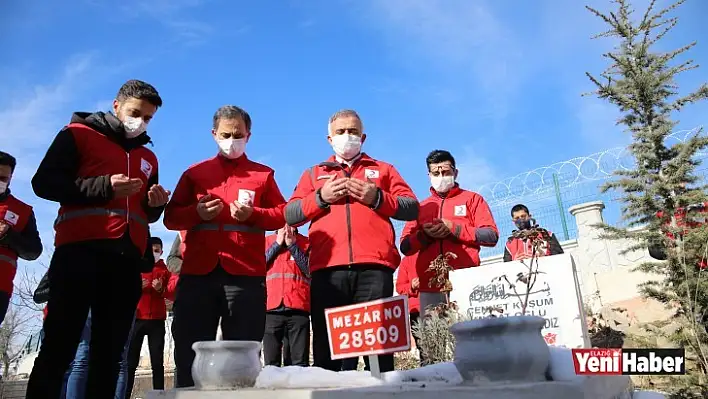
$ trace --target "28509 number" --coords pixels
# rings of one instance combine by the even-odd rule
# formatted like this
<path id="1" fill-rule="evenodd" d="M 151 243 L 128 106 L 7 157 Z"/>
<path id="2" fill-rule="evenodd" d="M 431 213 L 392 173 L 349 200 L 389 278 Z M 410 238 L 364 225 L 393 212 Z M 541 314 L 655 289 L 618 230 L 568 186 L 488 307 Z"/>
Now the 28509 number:
<path id="1" fill-rule="evenodd" d="M 359 348 L 363 347 L 365 345 L 370 347 L 377 344 L 384 345 L 389 342 L 396 343 L 400 338 L 400 333 L 398 327 L 394 325 L 387 328 L 382 326 L 375 329 L 371 328 L 365 329 L 363 332 L 359 331 L 354 331 L 350 334 L 347 332 L 343 332 L 339 334 L 340 344 L 340 349 Z"/>

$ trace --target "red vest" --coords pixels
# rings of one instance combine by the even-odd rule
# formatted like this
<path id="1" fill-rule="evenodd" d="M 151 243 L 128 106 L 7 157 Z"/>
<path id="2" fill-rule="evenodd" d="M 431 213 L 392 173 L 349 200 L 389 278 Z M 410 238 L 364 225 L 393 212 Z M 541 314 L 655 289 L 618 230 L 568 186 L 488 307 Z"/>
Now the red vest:
<path id="1" fill-rule="evenodd" d="M 0 202 L 0 221 L 9 224 L 11 229 L 19 232 L 23 230 L 31 216 L 32 212 L 32 207 L 20 201 L 10 194 L 4 201 Z M 7 247 L 0 245 L 0 291 L 12 294 L 13 290 L 13 282 L 17 269 L 18 254 L 13 250 Z"/>
<path id="2" fill-rule="evenodd" d="M 55 246 L 81 241 L 107 239 L 117 239 L 123 236 L 129 225 L 130 237 L 142 255 L 146 251 L 148 235 L 148 221 L 142 206 L 148 187 L 148 179 L 157 172 L 157 159 L 153 152 L 144 147 L 139 147 L 126 152 L 121 146 L 102 134 L 84 125 L 74 123 L 67 125 L 74 137 L 79 152 L 82 156 L 82 163 L 79 168 L 78 177 L 90 177 L 106 175 L 124 174 L 131 178 L 139 178 L 144 182 L 140 192 L 128 198 L 114 199 L 101 206 L 61 206 L 58 217 L 55 222 Z"/>
<path id="3" fill-rule="evenodd" d="M 530 239 L 525 241 L 521 239 L 517 238 L 512 238 L 511 240 L 507 240 L 506 248 L 511 255 L 512 256 L 512 260 L 516 260 L 521 254 L 526 255 L 530 258 L 533 254 L 532 248 Z M 549 242 L 544 241 L 539 248 L 541 252 L 536 256 L 549 256 L 551 255 Z"/>
<path id="4" fill-rule="evenodd" d="M 141 273 L 141 278 L 149 281 L 148 287 L 144 288 L 139 302 L 137 308 L 136 318 L 142 320 L 165 320 L 167 315 L 166 311 L 165 296 L 164 292 L 169 288 L 169 280 L 171 275 L 163 261 L 159 260 L 154 266 L 152 271 L 148 273 Z M 162 281 L 162 292 L 157 292 L 152 286 L 152 281 L 156 279 Z"/>
<path id="5" fill-rule="evenodd" d="M 273 310 L 277 308 L 282 304 L 288 308 L 310 312 L 310 279 L 303 274 L 288 250 L 283 249 L 276 257 L 267 273 L 266 279 L 267 299 L 267 310 Z M 307 252 L 308 246 L 308 238 L 299 234 L 297 236 L 297 244 L 303 252 Z M 277 233 L 266 237 L 266 250 L 276 241 Z"/>

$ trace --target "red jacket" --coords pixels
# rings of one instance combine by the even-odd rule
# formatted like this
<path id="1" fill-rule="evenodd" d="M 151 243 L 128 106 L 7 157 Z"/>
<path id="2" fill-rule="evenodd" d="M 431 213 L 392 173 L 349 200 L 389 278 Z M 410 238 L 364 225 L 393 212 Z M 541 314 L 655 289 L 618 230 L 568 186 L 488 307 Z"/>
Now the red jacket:
<path id="1" fill-rule="evenodd" d="M 311 220 L 308 236 L 310 241 L 310 270 L 314 272 L 326 267 L 369 263 L 382 265 L 395 269 L 400 261 L 400 255 L 395 246 L 395 234 L 390 219 L 413 220 L 418 216 L 418 204 L 415 195 L 394 167 L 387 163 L 370 158 L 365 153 L 350 167 L 344 167 L 331 156 L 327 161 L 312 167 L 304 172 L 286 208 L 285 217 L 289 225 L 300 226 Z M 347 196 L 334 204 L 324 204 L 318 194 L 327 179 L 333 175 L 340 177 L 351 177 L 375 183 L 379 189 L 378 207 L 374 209 Z"/>
<path id="2" fill-rule="evenodd" d="M 32 207 L 17 199 L 13 195 L 9 194 L 4 201 L 0 201 L 0 222 L 8 224 L 10 229 L 20 232 L 24 230 L 33 213 Z M 9 247 L 0 244 L 0 291 L 7 293 L 12 294 L 14 285 L 13 284 L 17 269 L 18 253 Z"/>
<path id="3" fill-rule="evenodd" d="M 105 135 L 82 123 L 72 123 L 67 126 L 74 139 L 78 151 L 83 157 L 76 177 L 83 178 L 107 175 L 124 174 L 131 178 L 138 178 L 144 181 L 139 193 L 126 198 L 113 199 L 104 204 L 61 206 L 55 224 L 55 246 L 81 241 L 107 239 L 117 239 L 123 236 L 125 232 L 129 231 L 131 239 L 142 255 L 146 251 L 148 235 L 148 218 L 143 206 L 151 177 L 156 176 L 158 169 L 157 159 L 153 152 L 141 146 L 128 151 Z"/>
<path id="4" fill-rule="evenodd" d="M 286 308 L 310 312 L 310 286 L 311 280 L 309 276 L 304 274 L 296 262 L 293 256 L 284 245 L 277 254 L 271 264 L 267 265 L 268 269 L 266 280 L 267 298 L 267 310 L 275 310 L 283 304 Z M 297 234 L 296 244 L 304 254 L 308 252 L 308 238 L 302 235 Z M 272 234 L 266 238 L 266 252 L 276 242 L 277 234 Z"/>
<path id="5" fill-rule="evenodd" d="M 45 305 L 43 309 L 43 320 L 47 320 L 46 319 L 48 313 L 48 309 L 46 305 Z"/>
<path id="6" fill-rule="evenodd" d="M 400 295 L 407 295 L 409 299 L 409 313 L 420 313 L 420 308 L 419 289 L 412 290 L 411 285 L 412 280 L 417 277 L 416 270 L 416 263 L 415 256 L 408 256 L 403 258 L 398 269 L 395 290 Z"/>
<path id="7" fill-rule="evenodd" d="M 179 274 L 173 273 L 171 273 L 171 274 L 168 281 L 167 288 L 165 291 L 165 299 L 169 300 L 173 302 L 174 302 L 176 293 L 177 284 L 179 280 Z"/>
<path id="8" fill-rule="evenodd" d="M 530 240 L 523 240 L 519 238 L 510 237 L 507 241 L 505 246 L 504 259 L 505 262 L 511 261 L 523 258 L 531 258 L 533 254 Z M 536 256 L 550 256 L 564 253 L 562 248 L 555 235 L 549 231 L 549 239 L 542 243 L 541 248 L 541 253 Z"/>
<path id="9" fill-rule="evenodd" d="M 183 173 L 172 197 L 165 210 L 164 223 L 169 230 L 187 230 L 183 242 L 184 247 L 182 267 L 179 274 L 202 275 L 209 273 L 219 264 L 231 275 L 266 276 L 265 256 L 263 250 L 265 243 L 265 231 L 281 228 L 285 223 L 283 212 L 285 201 L 274 178 L 274 171 L 268 167 L 250 160 L 244 155 L 232 161 L 220 155 L 192 166 Z M 214 220 L 202 221 L 196 210 L 199 199 L 207 194 L 211 195 L 212 199 L 220 198 L 224 204 L 223 210 Z M 246 222 L 240 223 L 231 217 L 229 205 L 245 195 L 250 195 L 253 203 L 253 214 Z"/>
<path id="10" fill-rule="evenodd" d="M 675 211 L 674 216 L 677 227 L 682 228 L 683 234 L 687 233 L 689 229 L 697 228 L 708 222 L 708 202 L 701 203 L 692 205 L 694 206 L 701 207 L 700 210 L 696 211 L 696 215 L 689 217 L 686 208 L 680 208 Z M 708 269 L 708 261 L 705 259 L 701 259 L 698 265 L 700 269 Z M 671 241 L 676 239 L 674 235 L 671 231 L 666 231 L 665 234 Z M 662 211 L 657 212 L 657 217 L 660 219 L 664 217 L 664 212 Z M 664 224 L 667 226 L 672 222 L 668 221 Z"/>
<path id="11" fill-rule="evenodd" d="M 166 316 L 165 291 L 168 289 L 170 274 L 163 260 L 159 260 L 154 266 L 152 271 L 148 273 L 142 273 L 141 278 L 148 281 L 148 285 L 142 289 L 142 295 L 138 304 L 136 318 L 140 320 L 165 320 Z M 162 287 L 158 292 L 152 287 L 152 280 L 160 280 L 162 283 Z"/>
<path id="12" fill-rule="evenodd" d="M 416 260 L 416 268 L 417 274 L 420 278 L 420 292 L 438 292 L 440 288 L 436 287 L 429 287 L 429 281 L 435 275 L 427 270 L 431 262 L 438 256 L 452 251 L 458 258 L 449 260 L 450 265 L 456 269 L 463 269 L 480 265 L 479 251 L 481 246 L 494 247 L 498 240 L 498 230 L 489 207 L 481 195 L 460 188 L 456 185 L 443 198 L 431 188 L 432 195 L 421 203 L 420 215 L 416 221 L 406 223 L 401 236 L 401 252 L 408 257 L 418 253 Z M 452 234 L 442 239 L 433 239 L 424 234 L 422 226 L 437 218 L 442 218 L 453 222 Z"/>

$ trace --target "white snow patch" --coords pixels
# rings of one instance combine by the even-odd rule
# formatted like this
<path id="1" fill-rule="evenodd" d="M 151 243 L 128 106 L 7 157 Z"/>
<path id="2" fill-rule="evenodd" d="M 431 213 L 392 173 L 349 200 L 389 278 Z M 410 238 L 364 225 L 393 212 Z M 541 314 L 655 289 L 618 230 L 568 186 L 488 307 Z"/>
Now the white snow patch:
<path id="1" fill-rule="evenodd" d="M 441 363 L 410 370 L 382 373 L 382 379 L 375 378 L 367 371 L 349 371 L 335 372 L 316 367 L 301 367 L 295 366 L 281 367 L 267 366 L 262 369 L 256 381 L 255 387 L 263 389 L 306 388 L 312 389 L 321 388 L 346 388 L 365 387 L 383 385 L 398 385 L 410 383 L 424 383 L 432 385 L 454 385 L 462 383 L 462 378 L 455 367 L 453 363 Z"/>
<path id="2" fill-rule="evenodd" d="M 272 389 L 295 388 L 350 388 L 382 385 L 384 381 L 371 377 L 369 372 L 350 371 L 336 372 L 327 370 L 317 367 L 308 367 L 290 366 L 281 368 L 272 366 L 266 366 L 261 371 L 256 381 L 255 388 L 261 388 Z"/>
<path id="3" fill-rule="evenodd" d="M 394 385 L 397 384 L 422 382 L 427 384 L 456 385 L 462 383 L 462 378 L 453 362 L 447 363 L 439 363 L 414 369 L 401 371 L 395 371 L 383 373 L 383 377 L 386 383 Z"/>
<path id="4" fill-rule="evenodd" d="M 640 391 L 638 390 L 633 392 L 632 398 L 635 399 L 666 399 L 666 396 L 664 394 L 654 391 Z"/>

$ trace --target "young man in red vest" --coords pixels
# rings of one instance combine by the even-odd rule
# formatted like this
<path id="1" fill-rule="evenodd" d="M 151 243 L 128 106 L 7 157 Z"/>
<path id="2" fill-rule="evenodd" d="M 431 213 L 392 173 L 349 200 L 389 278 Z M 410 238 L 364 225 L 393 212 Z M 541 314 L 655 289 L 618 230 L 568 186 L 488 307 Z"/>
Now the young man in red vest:
<path id="1" fill-rule="evenodd" d="M 147 337 L 152 373 L 153 390 L 164 390 L 164 354 L 165 322 L 167 314 L 165 298 L 171 274 L 162 260 L 163 248 L 162 240 L 158 237 L 151 237 L 149 241 L 155 263 L 151 272 L 142 273 L 142 295 L 138 304 L 135 323 L 128 352 L 128 377 L 126 393 L 126 399 L 130 399 L 134 383 L 135 373 L 139 363 L 142 346 L 145 337 Z"/>
<path id="2" fill-rule="evenodd" d="M 530 242 L 512 236 L 508 238 L 505 248 L 503 261 L 506 262 L 517 260 L 528 259 L 532 258 L 533 252 Z M 522 204 L 518 204 L 511 208 L 511 217 L 518 230 L 527 230 L 533 227 L 533 220 L 528 208 Z M 549 239 L 542 245 L 540 253 L 535 254 L 538 256 L 550 256 L 564 253 L 564 252 L 554 233 L 549 232 Z"/>
<path id="3" fill-rule="evenodd" d="M 14 286 L 13 282 L 17 269 L 17 262 L 19 258 L 30 261 L 35 260 L 41 255 L 43 249 L 34 214 L 32 207 L 19 200 L 11 194 L 9 187 L 16 165 L 16 159 L 10 154 L 0 151 L 0 323 L 3 321 L 8 309 Z"/>
<path id="4" fill-rule="evenodd" d="M 173 333 L 175 342 L 176 387 L 194 386 L 191 369 L 195 354 L 192 348 L 194 342 L 215 340 L 219 319 L 224 340 L 239 340 L 262 341 L 265 327 L 266 301 L 265 279 L 266 271 L 264 251 L 265 231 L 278 229 L 284 225 L 283 210 L 285 201 L 276 183 L 273 169 L 248 159 L 245 153 L 245 146 L 251 135 L 251 118 L 243 109 L 233 106 L 223 106 L 214 114 L 212 135 L 220 150 L 217 156 L 192 166 L 181 176 L 172 199 L 166 208 L 164 222 L 168 230 L 185 231 L 183 257 L 174 309 Z"/>
<path id="5" fill-rule="evenodd" d="M 327 138 L 335 154 L 325 161 L 306 170 L 301 177 L 285 211 L 287 223 L 292 226 L 300 226 L 311 220 L 309 229 L 310 253 L 313 344 L 314 365 L 333 371 L 341 371 L 342 361 L 331 359 L 325 316 L 325 309 L 390 297 L 393 293 L 393 274 L 400 261 L 400 255 L 395 246 L 395 234 L 390 220 L 415 220 L 418 215 L 418 201 L 408 185 L 392 165 L 372 158 L 360 150 L 367 137 L 360 116 L 353 110 L 341 110 L 329 119 Z M 394 367 L 393 355 L 381 355 L 378 360 L 381 372 L 392 371 Z"/>
<path id="6" fill-rule="evenodd" d="M 266 263 L 268 270 L 266 278 L 267 298 L 267 309 L 265 333 L 263 341 L 264 365 L 283 366 L 283 346 L 288 344 L 291 365 L 305 367 L 309 366 L 310 320 L 310 281 L 308 250 L 308 238 L 298 233 L 296 228 L 286 226 L 266 238 Z M 289 339 L 284 343 L 285 336 Z"/>
<path id="7" fill-rule="evenodd" d="M 145 145 L 151 141 L 145 129 L 163 102 L 154 87 L 142 81 L 130 80 L 121 87 L 113 103 L 113 113 L 75 113 L 71 121 L 54 139 L 32 180 L 36 196 L 61 204 L 55 224 L 55 250 L 47 273 L 52 293 L 47 306 L 50 310 L 44 323 L 45 337 L 28 383 L 27 399 L 58 397 L 67 368 L 75 356 L 90 309 L 92 317 L 89 366 L 86 396 L 90 398 L 108 398 L 114 395 L 123 350 L 133 323 L 136 307 L 141 294 L 140 277 L 144 256 L 148 250 L 149 224 L 158 220 L 170 193 L 159 185 L 157 157 Z"/>
<path id="8" fill-rule="evenodd" d="M 431 196 L 421 202 L 421 212 L 417 220 L 406 223 L 402 233 L 400 247 L 402 253 L 406 256 L 416 255 L 416 274 L 419 278 L 419 293 L 421 317 L 425 316 L 426 310 L 431 306 L 446 303 L 447 299 L 439 287 L 430 284 L 433 274 L 427 270 L 432 261 L 441 255 L 445 255 L 450 252 L 457 256 L 447 261 L 455 269 L 463 269 L 480 265 L 479 251 L 482 246 L 494 247 L 498 240 L 498 230 L 488 204 L 480 194 L 460 188 L 456 181 L 458 174 L 454 157 L 446 150 L 433 150 L 426 159 L 431 185 L 430 191 Z"/>

